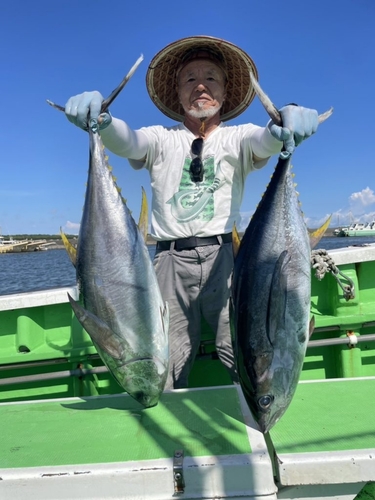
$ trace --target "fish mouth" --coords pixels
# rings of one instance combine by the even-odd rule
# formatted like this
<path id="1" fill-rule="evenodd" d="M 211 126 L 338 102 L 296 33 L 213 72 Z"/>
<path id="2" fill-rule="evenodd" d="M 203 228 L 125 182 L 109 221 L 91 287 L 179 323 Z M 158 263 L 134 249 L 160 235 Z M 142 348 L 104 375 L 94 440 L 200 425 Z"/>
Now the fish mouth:
<path id="1" fill-rule="evenodd" d="M 283 409 L 279 409 L 275 411 L 271 411 L 265 414 L 260 415 L 256 419 L 258 426 L 260 430 L 263 434 L 268 433 L 280 419 L 283 415 L 286 409 L 287 408 Z"/>
<path id="2" fill-rule="evenodd" d="M 269 422 L 266 422 L 262 420 L 264 419 L 260 419 L 257 423 L 258 423 L 259 429 L 263 434 L 268 433 L 273 426 L 273 423 Z"/>
<path id="3" fill-rule="evenodd" d="M 159 400 L 159 395 L 151 396 L 148 394 L 142 391 L 136 391 L 134 392 L 129 392 L 129 395 L 138 402 L 145 408 L 150 408 L 154 407 L 158 404 Z"/>
<path id="4" fill-rule="evenodd" d="M 118 381 L 122 387 L 124 387 L 127 393 L 145 408 L 150 408 L 156 406 L 164 389 L 168 372 L 168 368 L 162 361 L 155 357 L 140 357 L 129 360 L 118 367 L 117 372 Z"/>

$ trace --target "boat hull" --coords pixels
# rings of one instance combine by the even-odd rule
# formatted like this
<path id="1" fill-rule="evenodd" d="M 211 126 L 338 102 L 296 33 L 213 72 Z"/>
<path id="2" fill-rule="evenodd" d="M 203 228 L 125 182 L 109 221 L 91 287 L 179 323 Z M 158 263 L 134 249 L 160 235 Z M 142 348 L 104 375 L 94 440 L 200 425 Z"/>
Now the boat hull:
<path id="1" fill-rule="evenodd" d="M 368 224 L 357 223 L 350 226 L 341 228 L 334 231 L 334 235 L 340 237 L 375 237 L 375 221 Z"/>

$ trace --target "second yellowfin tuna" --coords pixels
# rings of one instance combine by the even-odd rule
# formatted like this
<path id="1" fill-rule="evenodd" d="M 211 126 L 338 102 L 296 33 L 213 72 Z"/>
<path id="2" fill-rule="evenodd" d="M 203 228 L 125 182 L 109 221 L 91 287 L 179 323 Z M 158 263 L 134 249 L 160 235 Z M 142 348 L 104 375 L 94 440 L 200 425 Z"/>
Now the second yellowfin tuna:
<path id="1" fill-rule="evenodd" d="M 250 409 L 262 432 L 268 432 L 282 416 L 290 404 L 296 389 L 304 359 L 308 340 L 314 324 L 310 320 L 311 269 L 309 236 L 300 207 L 290 171 L 290 159 L 280 156 L 272 178 L 242 239 L 234 265 L 232 292 L 232 320 L 237 368 L 241 386 Z"/>

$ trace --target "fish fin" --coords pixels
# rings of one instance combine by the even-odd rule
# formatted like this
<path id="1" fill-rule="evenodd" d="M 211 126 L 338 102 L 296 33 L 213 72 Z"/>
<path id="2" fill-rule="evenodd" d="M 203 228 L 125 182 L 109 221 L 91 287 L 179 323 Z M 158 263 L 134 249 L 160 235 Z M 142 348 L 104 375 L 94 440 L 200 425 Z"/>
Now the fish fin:
<path id="1" fill-rule="evenodd" d="M 315 317 L 313 316 L 310 321 L 309 326 L 309 337 L 310 339 L 314 331 L 315 325 Z"/>
<path id="2" fill-rule="evenodd" d="M 76 249 L 69 241 L 65 234 L 62 230 L 62 228 L 60 228 L 60 233 L 64 246 L 73 265 L 76 267 Z"/>
<path id="3" fill-rule="evenodd" d="M 299 343 L 303 345 L 310 339 L 314 331 L 315 325 L 315 317 L 313 316 L 310 321 L 309 323 L 308 332 L 304 331 L 299 333 L 298 338 Z"/>
<path id="4" fill-rule="evenodd" d="M 143 187 L 142 188 L 142 196 L 141 209 L 139 218 L 138 227 L 143 237 L 145 242 L 147 242 L 148 228 L 148 204 L 147 200 L 146 193 Z"/>
<path id="5" fill-rule="evenodd" d="M 277 332 L 280 325 L 285 323 L 285 318 L 287 279 L 287 271 L 286 269 L 291 259 L 290 255 L 286 249 L 280 255 L 276 263 L 271 281 L 269 301 L 268 305 L 267 324 L 267 332 L 269 340 L 272 346 L 276 339 Z"/>
<path id="6" fill-rule="evenodd" d="M 94 343 L 103 351 L 113 358 L 116 359 L 121 359 L 123 350 L 122 346 L 117 337 L 107 324 L 90 312 L 85 309 L 68 294 L 68 297 L 73 310 L 79 322 L 89 335 Z"/>
<path id="7" fill-rule="evenodd" d="M 332 215 L 332 213 L 323 224 L 323 225 L 314 231 L 310 232 L 309 231 L 310 246 L 312 250 L 319 242 L 325 233 L 329 226 L 331 221 Z"/>
<path id="8" fill-rule="evenodd" d="M 237 255 L 239 250 L 240 244 L 240 237 L 236 227 L 236 224 L 233 225 L 232 234 L 232 241 L 233 255 L 235 259 Z"/>

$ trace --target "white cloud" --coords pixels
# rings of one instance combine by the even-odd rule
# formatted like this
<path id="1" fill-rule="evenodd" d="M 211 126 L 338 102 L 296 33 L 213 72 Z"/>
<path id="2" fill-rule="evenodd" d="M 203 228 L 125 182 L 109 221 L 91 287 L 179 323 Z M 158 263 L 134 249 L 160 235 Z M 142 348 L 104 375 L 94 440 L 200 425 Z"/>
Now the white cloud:
<path id="1" fill-rule="evenodd" d="M 70 221 L 68 221 L 62 226 L 62 230 L 66 233 L 71 234 L 77 234 L 79 233 L 80 225 L 79 223 L 75 223 Z"/>
<path id="2" fill-rule="evenodd" d="M 369 206 L 373 204 L 375 205 L 375 195 L 373 190 L 368 187 L 359 192 L 353 193 L 349 198 L 349 202 L 352 207 L 356 209 L 356 208 L 361 209 L 361 208 Z"/>
<path id="3" fill-rule="evenodd" d="M 375 220 L 375 194 L 373 190 L 367 187 L 359 192 L 355 192 L 350 195 L 348 199 L 348 205 L 345 207 L 333 212 L 332 216 L 331 227 L 344 226 L 357 222 L 366 223 Z M 314 228 L 319 226 L 324 222 L 324 218 L 319 219 L 313 218 L 306 218 L 308 227 Z"/>
<path id="4" fill-rule="evenodd" d="M 350 195 L 349 200 L 349 207 L 345 209 L 340 210 L 339 212 L 348 219 L 345 223 L 347 224 L 353 222 L 369 222 L 375 219 L 375 194 L 373 190 L 368 187 L 359 192 L 356 192 Z"/>

